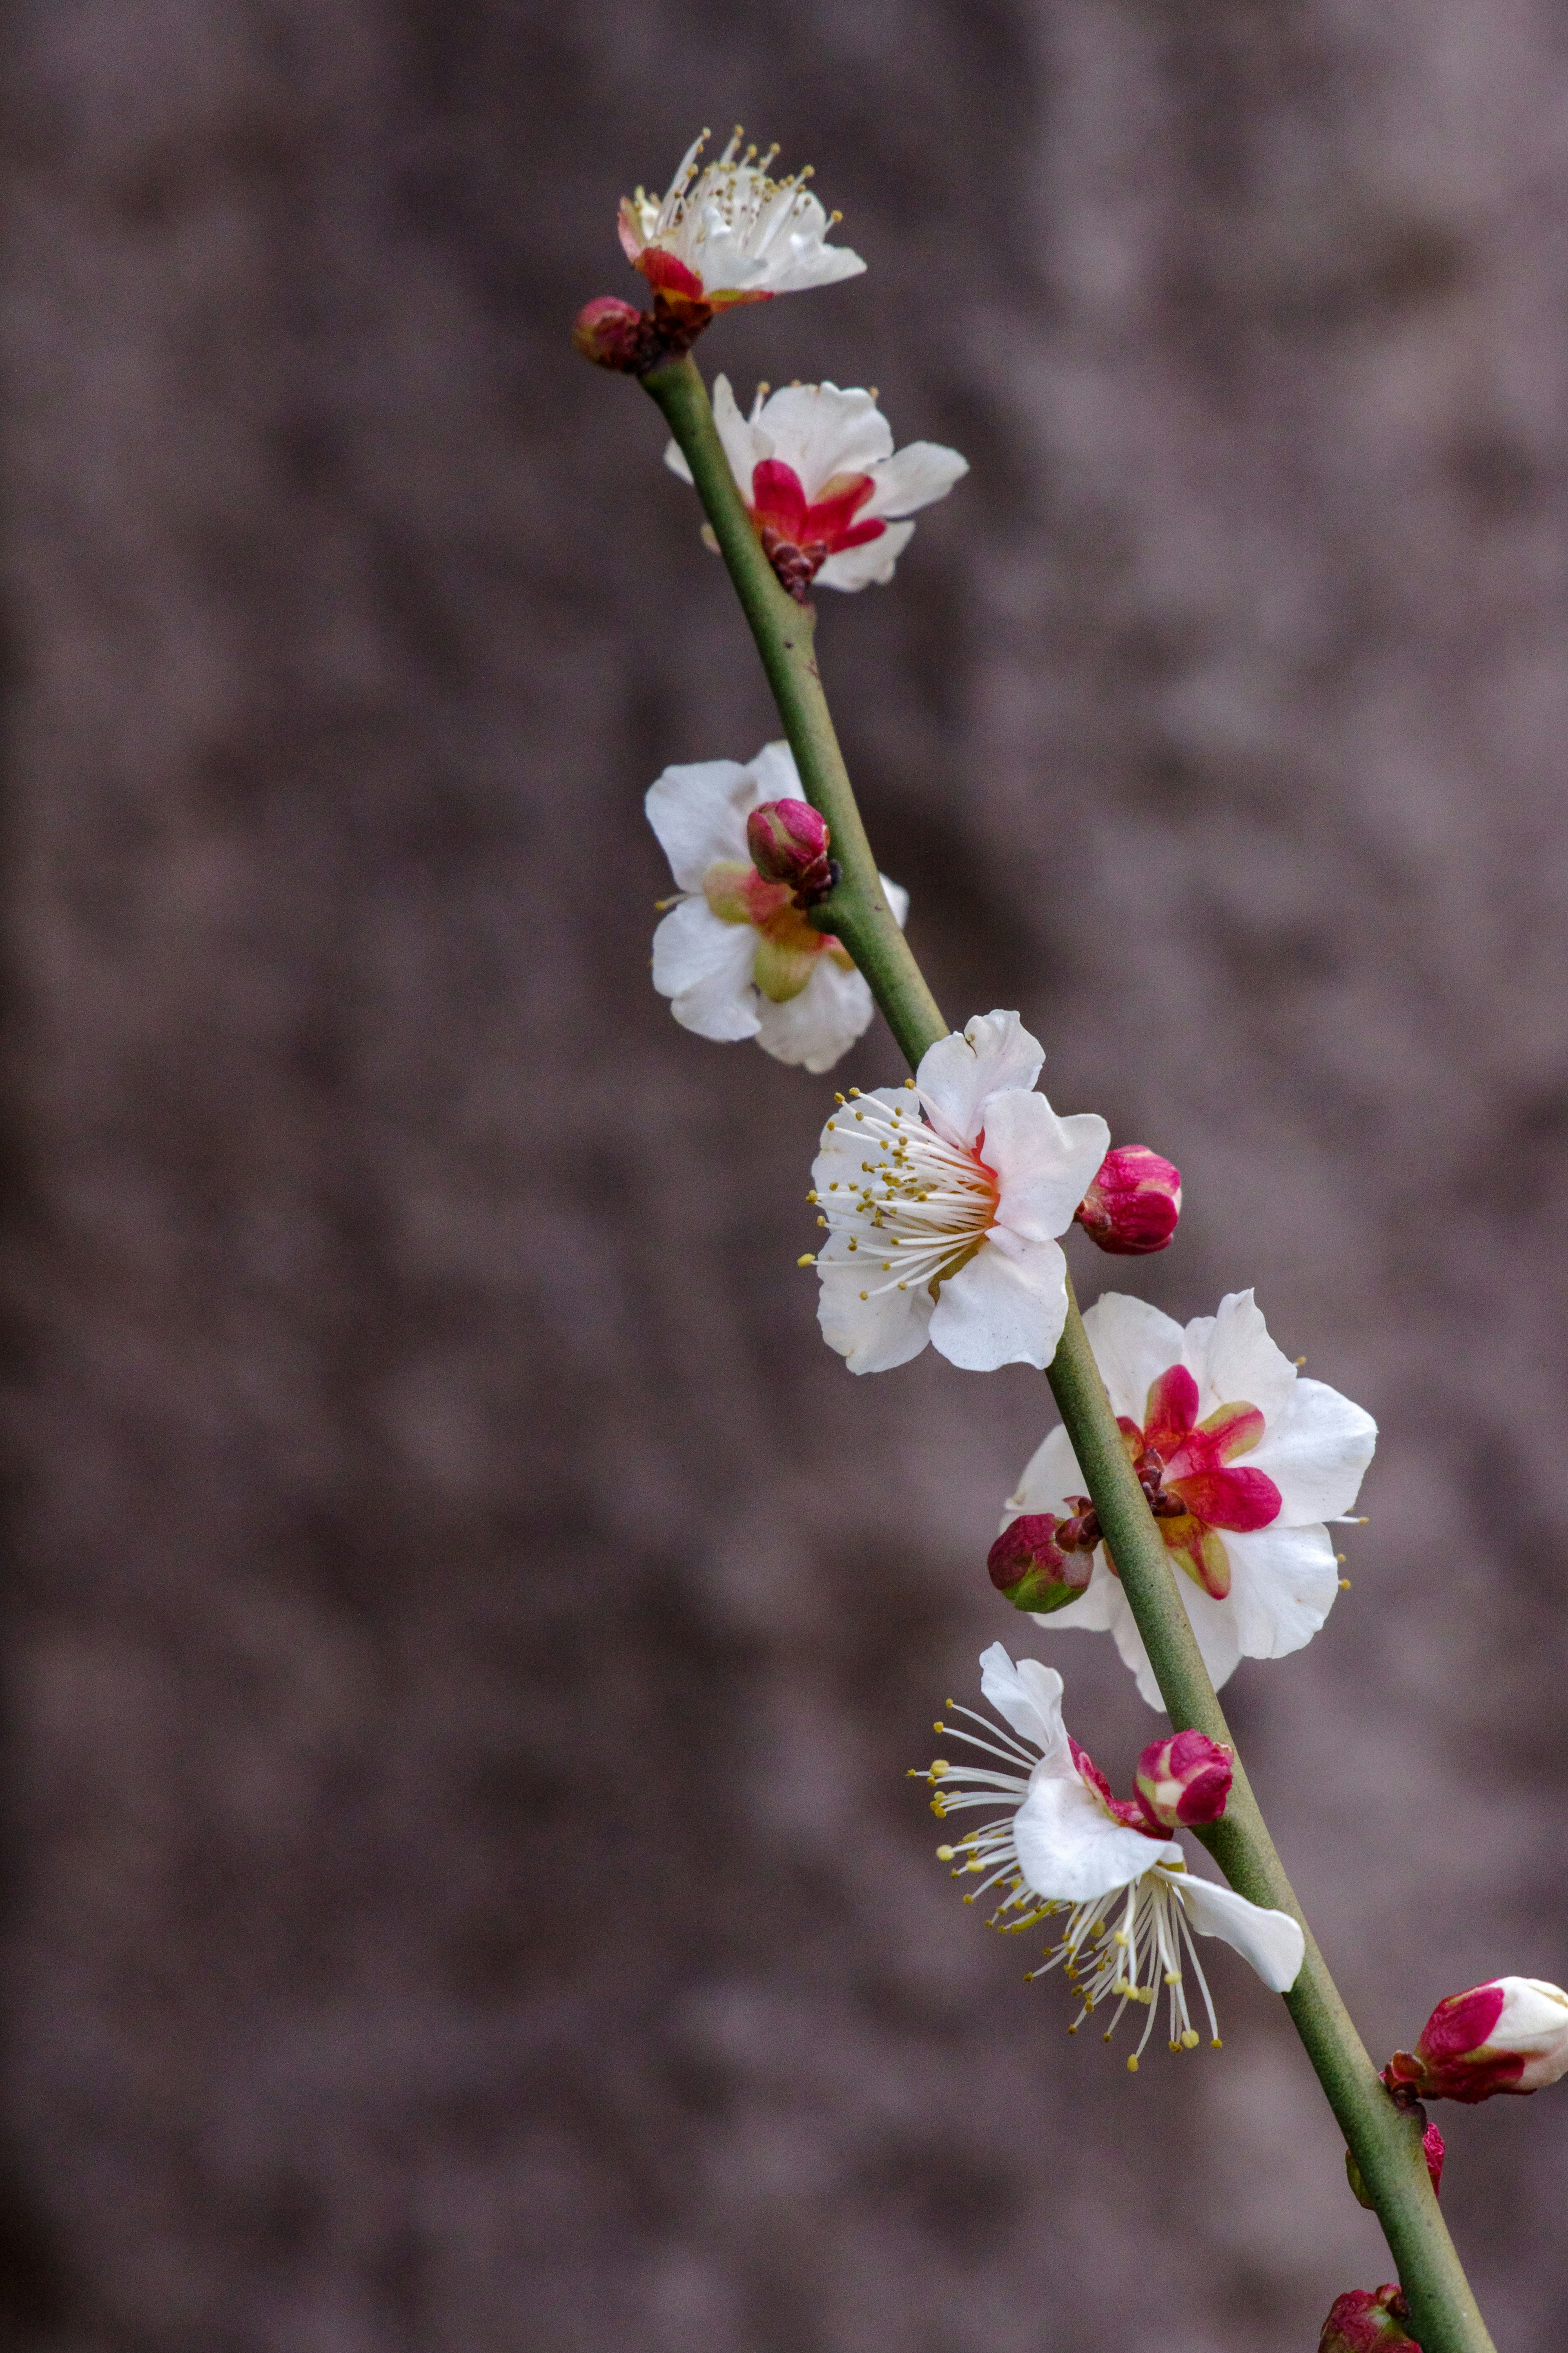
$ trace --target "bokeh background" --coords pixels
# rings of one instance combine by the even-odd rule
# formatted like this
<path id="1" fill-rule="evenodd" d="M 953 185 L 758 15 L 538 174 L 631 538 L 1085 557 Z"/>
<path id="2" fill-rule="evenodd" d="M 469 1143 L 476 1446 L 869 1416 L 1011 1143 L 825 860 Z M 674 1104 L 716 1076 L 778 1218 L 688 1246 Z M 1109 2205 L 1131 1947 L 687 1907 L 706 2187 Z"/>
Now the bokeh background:
<path id="1" fill-rule="evenodd" d="M 1563 1849 L 1568 1216 L 1568 12 L 1551 0 L 14 0 L 5 17 L 3 1280 L 8 1464 L 0 2330 L 32 2353 L 1208 2353 L 1311 2345 L 1332 2295 L 1388 2268 L 1280 2006 L 1221 1955 L 1225 2052 L 1127 2073 L 954 1898 L 908 1765 L 984 1642 L 1024 1632 L 983 1576 L 999 1504 L 1050 1418 L 1040 1377 L 916 1366 L 856 1382 L 816 1338 L 802 1192 L 829 1084 L 679 1032 L 647 978 L 652 902 L 668 885 L 639 803 L 666 762 L 748 754 L 776 730 L 738 617 L 637 387 L 583 367 L 565 332 L 587 295 L 636 290 L 612 236 L 616 197 L 731 120 L 813 162 L 868 276 L 724 322 L 701 353 L 710 371 L 875 383 L 900 436 L 952 441 L 974 466 L 883 590 L 823 602 L 822 658 L 883 866 L 914 892 L 911 934 L 950 1015 L 1016 1005 L 1047 1042 L 1051 1095 L 1178 1159 L 1190 1204 L 1175 1248 L 1142 1265 L 1077 1255 L 1081 1288 L 1132 1287 L 1184 1317 L 1253 1281 L 1282 1344 L 1375 1412 L 1384 1432 L 1340 1605 L 1306 1653 L 1238 1673 L 1226 1696 L 1303 1900 L 1379 2057 L 1446 1991 L 1501 1969 L 1568 1976 Z M 1559 2347 L 1568 2315 L 1568 2094 L 1453 2114 L 1445 2205 L 1506 2353 Z M 1068 1674 L 1074 1725 L 1120 1781 L 1155 1725 L 1101 1640 L 1039 1637 Z M 843 1068 L 863 1084 L 897 1068 L 879 1029 Z"/>

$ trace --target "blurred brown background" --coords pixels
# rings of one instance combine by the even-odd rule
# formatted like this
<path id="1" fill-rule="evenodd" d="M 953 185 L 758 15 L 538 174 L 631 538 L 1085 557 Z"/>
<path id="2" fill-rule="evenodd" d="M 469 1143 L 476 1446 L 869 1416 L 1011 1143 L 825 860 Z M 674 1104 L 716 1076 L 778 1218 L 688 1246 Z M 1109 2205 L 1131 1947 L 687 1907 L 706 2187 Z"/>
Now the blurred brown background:
<path id="1" fill-rule="evenodd" d="M 973 476 L 926 518 L 891 589 L 823 602 L 822 654 L 883 865 L 914 891 L 912 934 L 951 1015 L 1017 1005 L 1047 1043 L 1050 1093 L 1181 1162 L 1190 1208 L 1166 1258 L 1078 1270 L 1191 1315 L 1253 1280 L 1280 1340 L 1383 1424 L 1348 1593 L 1306 1654 L 1241 1672 L 1226 1695 L 1303 1899 L 1379 2057 L 1447 1990 L 1501 1969 L 1568 1976 L 1563 1868 L 1568 1066 L 1568 14 L 1557 0 L 18 0 L 5 14 L 5 1285 L 9 1336 L 3 2259 L 5 2342 L 92 2353 L 1226 2353 L 1311 2346 L 1331 2295 L 1388 2269 L 1279 2005 L 1221 1955 L 1226 2052 L 1127 2073 L 955 1899 L 905 1767 L 984 1641 L 1026 1633 L 983 1577 L 999 1501 L 1049 1419 L 1039 1377 L 915 1366 L 857 1383 L 816 1339 L 802 1191 L 828 1085 L 680 1033 L 647 981 L 653 900 L 668 885 L 639 800 L 666 762 L 751 752 L 775 730 L 738 618 L 638 391 L 575 361 L 565 331 L 587 295 L 636 290 L 612 235 L 617 195 L 733 119 L 816 167 L 868 277 L 725 322 L 702 350 L 710 372 L 877 383 L 899 435 L 957 443 Z M 1453 2115 L 1445 2204 L 1506 2353 L 1563 2341 L 1568 2093 Z M 1155 1725 L 1101 1641 L 1039 1638 L 1068 1674 L 1073 1724 L 1120 1782 Z M 844 1068 L 869 1084 L 896 1068 L 878 1030 Z"/>

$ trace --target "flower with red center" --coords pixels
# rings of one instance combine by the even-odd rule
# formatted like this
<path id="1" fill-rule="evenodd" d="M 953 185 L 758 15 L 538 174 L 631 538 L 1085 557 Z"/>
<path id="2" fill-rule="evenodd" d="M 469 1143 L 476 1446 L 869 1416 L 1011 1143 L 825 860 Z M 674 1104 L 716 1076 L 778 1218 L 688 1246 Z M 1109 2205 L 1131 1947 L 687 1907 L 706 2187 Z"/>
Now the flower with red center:
<path id="1" fill-rule="evenodd" d="M 855 1095 L 825 1124 L 809 1196 L 828 1235 L 815 1262 L 821 1277 L 819 1322 L 825 1338 L 858 1374 L 902 1365 L 930 1344 L 959 1367 L 990 1370 L 1017 1361 L 1043 1368 L 1052 1361 L 1067 1314 L 1066 1261 L 1058 1240 L 1104 1152 L 1108 1130 L 1095 1113 L 1060 1118 L 1036 1087 L 1045 1054 L 1014 1011 L 994 1011 L 931 1046 L 906 1087 Z"/>
<path id="2" fill-rule="evenodd" d="M 1061 1676 L 1037 1660 L 1012 1661 L 1000 1643 L 981 1656 L 982 1692 L 1006 1728 L 950 1700 L 947 1705 L 981 1731 L 937 1722 L 936 1732 L 978 1752 L 981 1762 L 934 1760 L 926 1772 L 938 1818 L 976 1808 L 990 1809 L 993 1819 L 937 1852 L 959 1875 L 976 1874 L 982 1883 L 965 1901 L 1001 1889 L 991 1926 L 1016 1934 L 1065 1915 L 1065 1926 L 1034 1978 L 1062 1966 L 1082 2005 L 1071 2032 L 1103 2001 L 1116 2002 L 1104 2037 L 1108 2042 L 1130 2001 L 1149 2012 L 1132 2070 L 1151 2037 L 1162 1991 L 1168 1996 L 1168 2046 L 1173 2052 L 1197 2045 L 1185 1992 L 1185 1963 L 1190 1961 L 1216 2045 L 1215 2010 L 1194 1945 L 1194 1935 L 1220 1937 L 1243 1956 L 1271 1989 L 1285 1993 L 1295 1983 L 1305 1953 L 1302 1928 L 1289 1914 L 1255 1905 L 1230 1889 L 1187 1873 L 1183 1850 L 1137 1799 L 1118 1800 L 1092 1759 L 1064 1729 Z M 1201 1819 L 1215 1820 L 1223 1810 L 1223 1791 Z"/>
<path id="3" fill-rule="evenodd" d="M 1442 2096 L 1472 2105 L 1500 2093 L 1529 2094 L 1555 2083 L 1568 2073 L 1568 1993 L 1547 1981 L 1505 1977 L 1444 1999 L 1429 2016 L 1413 2052 L 1396 2052 L 1384 2073 L 1389 2089 L 1425 2100 Z"/>
<path id="4" fill-rule="evenodd" d="M 814 585 L 851 592 L 891 580 L 897 558 L 913 535 L 914 524 L 902 519 L 946 495 L 969 469 L 959 452 L 921 441 L 895 452 L 893 436 L 871 393 L 824 385 L 793 385 L 769 396 L 759 386 L 749 418 L 742 416 L 727 379 L 721 375 L 713 385 L 713 417 L 734 478 L 778 577 L 802 603 Z M 683 480 L 692 480 L 684 456 L 671 441 L 665 461 Z"/>
<path id="5" fill-rule="evenodd" d="M 1350 1511 L 1373 1450 L 1376 1425 L 1360 1408 L 1323 1384 L 1302 1377 L 1274 1344 L 1250 1291 L 1226 1297 L 1216 1314 L 1182 1327 L 1146 1303 L 1110 1293 L 1088 1312 L 1084 1322 L 1128 1451 L 1152 1503 L 1199 1647 L 1216 1687 L 1227 1679 L 1241 1657 L 1280 1657 L 1302 1646 L 1325 1619 L 1340 1584 L 1333 1545 L 1325 1523 Z M 1081 1599 L 1052 1613 L 1051 1627 L 1110 1630 L 1151 1706 L 1161 1704 L 1154 1678 L 1065 1430 L 1058 1428 L 1036 1452 L 1007 1507 L 1007 1514 L 1055 1513 L 1057 1546 L 1092 1550 L 1095 1571 Z"/>
<path id="6" fill-rule="evenodd" d="M 788 744 L 777 742 L 745 765 L 723 760 L 668 767 L 648 790 L 644 807 L 669 861 L 679 893 L 654 933 L 653 983 L 682 1026 L 711 1040 L 754 1039 L 773 1058 L 820 1073 L 832 1066 L 868 1027 L 875 1010 L 868 987 L 835 936 L 815 929 L 787 882 L 767 881 L 757 870 L 748 846 L 748 818 L 762 804 L 799 799 L 800 782 Z M 907 910 L 907 893 L 884 877 L 883 887 L 900 923 Z"/>
<path id="7" fill-rule="evenodd" d="M 760 157 L 754 146 L 741 153 L 739 129 L 719 158 L 703 167 L 700 159 L 707 131 L 691 144 L 662 200 L 640 189 L 620 205 L 619 235 L 627 257 L 666 302 L 676 309 L 711 311 L 836 282 L 864 271 L 866 264 L 857 254 L 826 242 L 832 222 L 805 185 L 810 168 L 778 182 L 769 175 L 776 147 Z"/>

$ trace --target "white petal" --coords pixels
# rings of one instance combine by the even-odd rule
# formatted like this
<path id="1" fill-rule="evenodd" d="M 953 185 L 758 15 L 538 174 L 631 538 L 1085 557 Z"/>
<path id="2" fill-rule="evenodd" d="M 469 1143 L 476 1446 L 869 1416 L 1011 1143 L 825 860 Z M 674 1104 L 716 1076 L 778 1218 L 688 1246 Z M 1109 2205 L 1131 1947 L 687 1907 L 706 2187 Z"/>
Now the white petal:
<path id="1" fill-rule="evenodd" d="M 1005 1091 L 1033 1088 L 1044 1063 L 1044 1049 L 1023 1027 L 1016 1012 L 998 1011 L 971 1019 L 963 1032 L 954 1032 L 932 1045 L 922 1058 L 917 1072 L 917 1090 L 932 1124 L 949 1141 L 963 1145 L 973 1144 L 984 1124 L 984 1107 L 989 1095 Z"/>
<path id="2" fill-rule="evenodd" d="M 1109 1128 L 1097 1114 L 1057 1115 L 1043 1094 L 1015 1091 L 994 1095 L 985 1105 L 983 1157 L 1001 1179 L 997 1222 L 1028 1242 L 1051 1240 L 1066 1230 L 1109 1149 Z"/>
<path id="3" fill-rule="evenodd" d="M 896 562 L 914 534 L 915 526 L 909 522 L 890 522 L 877 538 L 829 555 L 815 575 L 816 585 L 854 594 L 870 585 L 886 585 L 893 576 Z"/>
<path id="4" fill-rule="evenodd" d="M 968 463 L 957 451 L 943 446 L 922 441 L 905 446 L 876 467 L 873 495 L 860 513 L 862 517 L 893 517 L 908 515 L 944 497 L 970 470 Z"/>
<path id="5" fill-rule="evenodd" d="M 879 879 L 894 917 L 900 930 L 906 927 L 910 901 L 909 892 L 884 875 L 879 875 Z"/>
<path id="6" fill-rule="evenodd" d="M 1283 1994 L 1293 1987 L 1304 1959 L 1304 1935 L 1298 1922 L 1285 1912 L 1257 1906 L 1232 1890 L 1185 1873 L 1161 1873 L 1181 1900 L 1188 1923 L 1199 1935 L 1220 1937 L 1240 1954 L 1271 1989 Z"/>
<path id="7" fill-rule="evenodd" d="M 826 954 L 819 956 L 805 990 L 781 1004 L 762 1000 L 757 1043 L 775 1060 L 820 1074 L 832 1067 L 868 1028 L 876 1010 L 869 988 L 858 971 L 845 971 Z"/>
<path id="8" fill-rule="evenodd" d="M 1053 1358 L 1067 1313 L 1065 1257 L 1056 1241 L 1019 1242 L 994 1229 L 962 1271 L 942 1283 L 931 1324 L 931 1342 L 952 1363 L 963 1369 L 991 1370 L 1010 1363 L 1026 1363 L 1043 1370 Z"/>
<path id="9" fill-rule="evenodd" d="M 842 473 L 868 473 L 873 466 L 891 457 L 893 434 L 870 393 L 858 389 L 840 389 L 830 383 L 785 386 L 772 396 L 762 410 L 759 421 L 773 439 L 774 457 L 795 469 L 809 501 L 830 478 Z"/>
<path id="10" fill-rule="evenodd" d="M 735 480 L 748 504 L 752 500 L 752 476 L 756 462 L 767 453 L 764 446 L 761 446 L 756 429 L 740 410 L 726 375 L 721 374 L 715 380 L 712 396 L 713 418 Z"/>
<path id="11" fill-rule="evenodd" d="M 748 765 L 756 785 L 758 803 L 784 798 L 804 799 L 805 796 L 793 752 L 787 741 L 778 740 L 765 744 Z"/>
<path id="12" fill-rule="evenodd" d="M 1061 1715 L 1062 1679 L 1058 1672 L 1037 1660 L 1025 1659 L 1015 1663 L 999 1641 L 989 1646 L 980 1658 L 983 1695 L 1013 1729 L 1040 1750 L 1042 1761 L 1058 1771 L 1077 1775 Z"/>
<path id="13" fill-rule="evenodd" d="M 1114 1410 L 1143 1425 L 1148 1390 L 1160 1375 L 1183 1360 L 1184 1335 L 1182 1326 L 1146 1302 L 1123 1294 L 1106 1293 L 1084 1314 L 1085 1327 Z"/>
<path id="14" fill-rule="evenodd" d="M 1185 1358 L 1200 1389 L 1199 1419 L 1224 1402 L 1247 1401 L 1259 1409 L 1269 1424 L 1283 1411 L 1296 1379 L 1296 1368 L 1269 1336 L 1264 1318 L 1250 1290 L 1225 1297 L 1214 1319 L 1199 1319 L 1188 1327 Z"/>
<path id="15" fill-rule="evenodd" d="M 847 1109 L 840 1109 L 824 1127 L 812 1170 L 812 1187 L 825 1193 L 837 1184 L 847 1188 L 847 1179 L 859 1180 L 866 1146 L 858 1140 L 859 1124 Z M 871 1091 L 861 1098 L 861 1108 L 873 1103 L 887 1112 L 907 1107 L 909 1099 L 907 1090 L 885 1088 Z"/>
<path id="16" fill-rule="evenodd" d="M 1008 1498 L 1003 1526 L 1022 1513 L 1037 1514 L 1049 1512 L 1060 1516 L 1067 1495 L 1084 1493 L 1082 1475 L 1065 1428 L 1058 1425 L 1049 1432 L 1028 1461 L 1015 1491 Z"/>
<path id="17" fill-rule="evenodd" d="M 758 994 L 752 985 L 757 936 L 750 925 L 727 924 L 712 914 L 703 900 L 686 900 L 663 919 L 654 935 L 653 980 L 658 992 L 671 998 L 673 1017 L 689 1030 L 716 1041 L 732 1041 L 755 1036 L 759 1028 Z"/>
<path id="18" fill-rule="evenodd" d="M 1232 1591 L 1223 1607 L 1231 1612 L 1239 1654 L 1247 1657 L 1279 1658 L 1300 1649 L 1322 1625 L 1338 1593 L 1338 1567 L 1330 1533 L 1321 1525 L 1289 1528 L 1278 1522 L 1266 1528 L 1244 1534 L 1222 1534 L 1232 1567 Z M 1189 1615 L 1197 1617 L 1189 1599 Z"/>
<path id="19" fill-rule="evenodd" d="M 1217 1691 L 1234 1672 L 1241 1656 L 1237 1632 L 1234 1596 L 1215 1601 L 1178 1568 L 1175 1582 L 1211 1680 Z M 1119 1656 L 1134 1675 L 1140 1696 L 1154 1710 L 1163 1709 L 1164 1703 L 1123 1588 L 1108 1571 L 1103 1607 Z M 1071 1622 L 1075 1613 L 1085 1607 L 1081 1601 L 1058 1614 L 1052 1623 Z"/>
<path id="20" fill-rule="evenodd" d="M 1328 1386 L 1299 1376 L 1281 1414 L 1270 1423 L 1259 1445 L 1244 1458 L 1247 1464 L 1267 1472 L 1281 1492 L 1280 1524 L 1322 1521 L 1349 1512 L 1375 1448 L 1376 1426 L 1370 1414 Z"/>
<path id="21" fill-rule="evenodd" d="M 699 892 L 708 866 L 721 860 L 748 860 L 744 820 L 760 797 L 752 770 L 731 759 L 668 766 L 648 789 L 645 797 L 645 813 L 669 861 L 677 885 L 683 891 Z"/>
<path id="22" fill-rule="evenodd" d="M 842 1256 L 841 1237 L 834 1235 L 817 1260 L 821 1286 L 817 1318 L 826 1342 L 844 1356 L 851 1372 L 862 1374 L 891 1369 L 918 1355 L 926 1346 L 932 1305 L 928 1287 L 921 1285 L 900 1293 L 880 1271 L 880 1262 L 869 1263 L 868 1252 Z M 870 1294 L 865 1301 L 858 1294 L 863 1288 Z"/>
<path id="23" fill-rule="evenodd" d="M 1081 1904 L 1130 1884 L 1159 1862 L 1181 1860 L 1180 1845 L 1152 1838 L 1116 1822 L 1076 1773 L 1072 1778 L 1044 1776 L 1035 1778 L 1015 1818 L 1014 1837 L 1021 1868 L 1028 1885 L 1041 1896 Z"/>
<path id="24" fill-rule="evenodd" d="M 663 461 L 668 469 L 688 486 L 693 486 L 693 479 L 687 460 L 678 443 L 672 438 L 665 448 Z"/>

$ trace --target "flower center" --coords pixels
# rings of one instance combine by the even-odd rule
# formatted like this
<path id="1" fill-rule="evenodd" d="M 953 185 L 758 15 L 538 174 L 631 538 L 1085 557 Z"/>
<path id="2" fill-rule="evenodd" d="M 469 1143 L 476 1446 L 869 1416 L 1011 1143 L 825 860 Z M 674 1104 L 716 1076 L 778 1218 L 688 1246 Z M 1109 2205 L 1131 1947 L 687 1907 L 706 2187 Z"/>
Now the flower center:
<path id="1" fill-rule="evenodd" d="M 835 935 L 817 930 L 794 902 L 789 885 L 767 881 L 750 862 L 719 860 L 709 866 L 702 878 L 701 892 L 711 912 L 725 923 L 750 924 L 760 934 L 752 970 L 754 984 L 771 1002 L 784 1002 L 801 993 L 809 982 L 819 956 L 827 953 L 845 969 L 852 964 Z"/>
<path id="2" fill-rule="evenodd" d="M 996 1219 L 1000 1181 L 981 1157 L 984 1134 L 972 1148 L 951 1145 L 926 1124 L 915 1103 L 889 1105 L 874 1098 L 859 1099 L 858 1092 L 828 1126 L 864 1144 L 860 1177 L 835 1180 L 817 1198 L 830 1230 L 849 1235 L 849 1250 L 866 1252 L 868 1268 L 884 1278 L 860 1295 L 923 1284 L 936 1296 L 942 1283 L 958 1271 L 977 1251 Z"/>
<path id="3" fill-rule="evenodd" d="M 764 550 L 783 585 L 801 602 L 820 566 L 832 554 L 868 543 L 884 534 L 886 524 L 875 519 L 856 522 L 854 517 L 873 492 L 872 478 L 863 473 L 841 473 L 829 478 L 809 499 L 795 469 L 777 459 L 757 462 L 752 474 L 751 511 Z"/>

